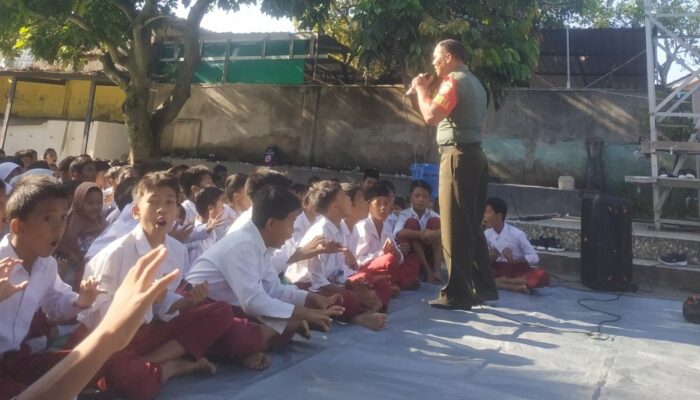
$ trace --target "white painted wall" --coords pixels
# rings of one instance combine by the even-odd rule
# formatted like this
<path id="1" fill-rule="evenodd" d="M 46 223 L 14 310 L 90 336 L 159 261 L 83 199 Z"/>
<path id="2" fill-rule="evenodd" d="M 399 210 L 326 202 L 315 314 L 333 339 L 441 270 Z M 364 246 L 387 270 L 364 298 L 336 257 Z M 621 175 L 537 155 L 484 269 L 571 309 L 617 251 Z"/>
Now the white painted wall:
<path id="1" fill-rule="evenodd" d="M 37 121 L 33 120 L 23 120 L 9 126 L 4 149 L 7 155 L 11 155 L 20 150 L 32 148 L 38 152 L 41 158 L 45 149 L 51 147 L 57 151 L 59 160 L 70 155 L 78 155 L 83 153 L 82 142 L 84 122 L 76 121 L 52 120 Z M 129 152 L 128 140 L 126 127 L 120 123 L 103 122 L 95 121 L 91 125 L 88 141 L 87 153 L 94 157 L 105 159 L 126 158 Z"/>

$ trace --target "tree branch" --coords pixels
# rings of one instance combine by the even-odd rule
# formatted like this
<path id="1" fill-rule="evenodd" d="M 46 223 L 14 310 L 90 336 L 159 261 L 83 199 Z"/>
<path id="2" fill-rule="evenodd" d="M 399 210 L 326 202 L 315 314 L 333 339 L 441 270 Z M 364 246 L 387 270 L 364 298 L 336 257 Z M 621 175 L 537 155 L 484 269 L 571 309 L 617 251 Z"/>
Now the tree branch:
<path id="1" fill-rule="evenodd" d="M 103 43 L 107 49 L 113 61 L 120 64 L 125 64 L 127 60 L 125 55 L 120 52 L 118 46 L 112 41 L 108 39 L 104 39 L 98 38 L 97 40 Z M 73 23 L 80 28 L 93 35 L 97 35 L 95 29 L 88 24 L 85 20 L 74 14 L 72 14 L 67 17 L 67 21 Z"/>
<path id="2" fill-rule="evenodd" d="M 103 70 L 106 76 L 116 84 L 123 90 L 126 90 L 129 82 L 129 78 L 127 74 L 119 70 L 115 65 L 109 54 L 103 54 L 100 56 L 100 60 L 103 66 Z"/>
<path id="3" fill-rule="evenodd" d="M 154 22 L 159 21 L 157 20 L 165 19 L 174 20 L 175 18 L 174 16 L 166 15 L 157 15 L 159 16 L 155 16 L 148 19 L 144 22 L 144 27 L 146 27 Z"/>
<path id="4" fill-rule="evenodd" d="M 151 119 L 151 128 L 154 134 L 158 135 L 166 125 L 175 119 L 187 100 L 190 96 L 192 79 L 194 71 L 200 60 L 199 47 L 199 27 L 202 19 L 213 0 L 197 0 L 190 10 L 183 34 L 184 58 L 179 75 L 173 88 L 170 94 L 167 98 L 154 113 Z"/>
<path id="5" fill-rule="evenodd" d="M 117 8 L 122 11 L 129 21 L 129 22 L 133 23 L 137 15 L 136 11 L 135 10 L 132 6 L 132 5 L 127 2 L 123 0 L 112 0 L 112 1 Z"/>

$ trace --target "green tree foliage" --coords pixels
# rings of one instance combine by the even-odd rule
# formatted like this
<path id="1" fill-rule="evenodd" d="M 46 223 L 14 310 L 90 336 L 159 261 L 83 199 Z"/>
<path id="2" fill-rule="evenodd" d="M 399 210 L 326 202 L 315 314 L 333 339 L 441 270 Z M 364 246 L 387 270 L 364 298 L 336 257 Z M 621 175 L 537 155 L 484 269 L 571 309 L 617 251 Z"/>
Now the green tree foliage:
<path id="1" fill-rule="evenodd" d="M 538 2 L 534 0 L 485 0 L 473 1 L 451 0 L 336 0 L 323 9 L 327 14 L 317 13 L 310 18 L 306 15 L 297 15 L 299 25 L 304 28 L 311 28 L 332 36 L 351 49 L 350 54 L 344 56 L 344 62 L 362 71 L 368 81 L 381 83 L 401 81 L 406 82 L 417 73 L 431 71 L 431 57 L 435 44 L 442 39 L 455 38 L 463 41 L 470 59 L 468 64 L 484 83 L 496 105 L 501 101 L 503 87 L 526 85 L 531 71 L 536 64 L 538 56 L 538 43 L 532 29 L 540 13 Z"/>

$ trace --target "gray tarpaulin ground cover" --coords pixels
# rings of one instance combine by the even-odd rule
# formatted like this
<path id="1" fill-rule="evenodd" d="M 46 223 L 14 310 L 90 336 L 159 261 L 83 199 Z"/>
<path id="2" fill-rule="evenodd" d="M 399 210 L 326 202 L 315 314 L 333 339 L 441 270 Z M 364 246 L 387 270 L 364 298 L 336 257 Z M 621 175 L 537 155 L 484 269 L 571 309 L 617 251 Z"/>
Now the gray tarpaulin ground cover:
<path id="1" fill-rule="evenodd" d="M 582 308 L 576 301 L 581 298 L 612 299 L 613 295 L 558 287 L 541 289 L 535 297 L 501 292 L 501 299 L 473 312 L 434 310 L 425 304 L 436 292 L 437 286 L 425 285 L 417 292 L 403 292 L 390 306 L 388 330 L 375 333 L 357 326 L 334 324 L 330 335 L 314 331 L 312 341 L 296 339 L 289 348 L 271 353 L 272 365 L 268 370 L 258 373 L 218 363 L 219 373 L 212 377 L 192 377 L 176 378 L 167 384 L 158 399 L 434 399 L 440 396 L 449 399 L 598 399 L 700 399 L 700 326 L 684 322 L 679 302 L 653 298 L 624 296 L 613 302 L 585 301 L 588 306 L 620 315 L 622 320 L 602 327 L 609 340 L 596 340 L 585 334 L 596 329 L 597 323 L 611 317 Z M 530 323 L 524 325 L 502 317 Z"/>

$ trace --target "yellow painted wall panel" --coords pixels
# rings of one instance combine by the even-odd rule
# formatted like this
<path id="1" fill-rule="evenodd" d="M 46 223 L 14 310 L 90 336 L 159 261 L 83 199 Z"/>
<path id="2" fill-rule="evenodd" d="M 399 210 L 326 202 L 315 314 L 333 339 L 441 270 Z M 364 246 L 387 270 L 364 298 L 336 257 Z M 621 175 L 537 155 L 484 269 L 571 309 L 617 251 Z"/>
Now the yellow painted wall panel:
<path id="1" fill-rule="evenodd" d="M 12 116 L 34 118 L 83 120 L 86 114 L 90 85 L 90 81 L 84 80 L 72 80 L 62 84 L 52 84 L 20 81 L 17 86 L 12 112 Z M 125 98 L 125 93 L 119 88 L 115 86 L 103 86 L 97 85 L 93 110 L 93 121 L 123 122 L 123 116 L 121 106 Z M 11 84 L 10 78 L 3 76 L 0 80 L 0 114 L 4 114 Z"/>
<path id="2" fill-rule="evenodd" d="M 57 119 L 64 118 L 63 114 L 64 98 L 66 93 L 67 85 L 61 84 L 48 84 L 19 81 L 17 85 L 13 107 L 12 114 L 21 117 L 36 117 L 55 118 Z"/>

